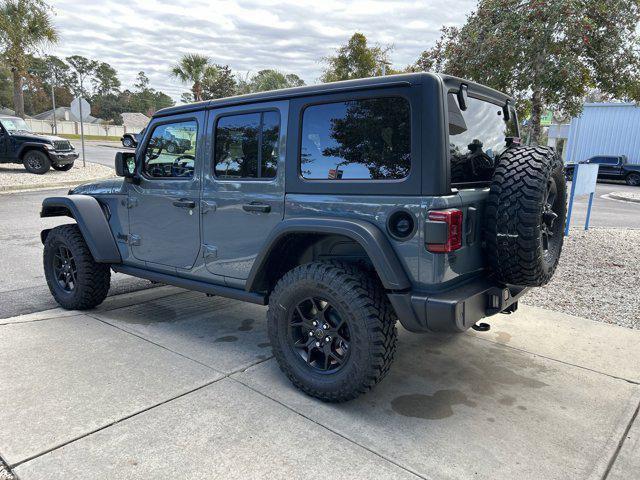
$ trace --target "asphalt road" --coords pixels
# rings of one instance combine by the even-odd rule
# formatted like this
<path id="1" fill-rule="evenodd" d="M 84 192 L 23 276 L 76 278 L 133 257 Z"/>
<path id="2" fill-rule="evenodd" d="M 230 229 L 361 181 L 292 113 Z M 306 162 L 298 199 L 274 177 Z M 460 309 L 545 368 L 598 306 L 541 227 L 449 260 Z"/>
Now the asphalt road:
<path id="1" fill-rule="evenodd" d="M 0 288 L 0 318 L 43 310 L 56 306 L 47 288 L 42 269 L 41 259 L 42 251 L 39 235 L 40 230 L 69 222 L 68 218 L 56 218 L 40 219 L 39 214 L 42 198 L 49 196 L 67 194 L 65 189 L 0 195 Z M 597 193 L 592 210 L 591 227 L 630 228 L 640 228 L 640 204 L 607 199 L 607 194 L 615 191 L 628 190 L 633 187 L 615 184 L 598 184 Z M 113 167 L 115 152 L 126 149 L 114 142 L 86 142 L 87 160 Z M 112 277 L 111 294 L 125 292 L 150 287 L 149 282 L 122 275 L 116 274 Z M 587 198 L 578 198 L 574 204 L 571 226 L 579 228 L 583 227 L 586 214 Z M 80 149 L 80 141 L 74 141 L 76 148 Z"/>
<path id="2" fill-rule="evenodd" d="M 134 149 L 124 148 L 120 142 L 106 141 L 89 141 L 85 142 L 86 152 L 86 161 L 96 163 L 114 168 L 114 164 L 115 156 L 118 151 L 134 151 Z M 82 163 L 82 145 L 80 140 L 71 140 L 72 143 L 80 154 L 80 156 L 77 161 Z"/>

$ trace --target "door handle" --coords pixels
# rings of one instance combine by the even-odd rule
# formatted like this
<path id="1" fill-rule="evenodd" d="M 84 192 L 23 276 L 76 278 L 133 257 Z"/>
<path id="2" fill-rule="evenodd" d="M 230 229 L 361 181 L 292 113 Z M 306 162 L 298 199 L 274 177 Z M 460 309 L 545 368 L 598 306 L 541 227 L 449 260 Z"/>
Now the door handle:
<path id="1" fill-rule="evenodd" d="M 179 200 L 173 201 L 173 205 L 177 207 L 182 208 L 194 209 L 196 205 L 195 201 L 186 199 L 181 199 Z"/>
<path id="2" fill-rule="evenodd" d="M 244 211 L 251 212 L 258 212 L 267 213 L 271 211 L 271 206 L 267 204 L 259 203 L 252 203 L 248 204 L 244 204 L 242 208 L 243 208 Z"/>

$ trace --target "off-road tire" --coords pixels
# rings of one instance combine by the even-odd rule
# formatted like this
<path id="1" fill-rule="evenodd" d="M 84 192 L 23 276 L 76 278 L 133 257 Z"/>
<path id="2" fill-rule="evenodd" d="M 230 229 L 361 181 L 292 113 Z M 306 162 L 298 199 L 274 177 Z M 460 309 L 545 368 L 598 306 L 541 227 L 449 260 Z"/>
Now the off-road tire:
<path id="1" fill-rule="evenodd" d="M 62 165 L 58 165 L 54 163 L 53 162 L 52 167 L 53 169 L 59 171 L 69 171 L 73 167 L 73 163 Z"/>
<path id="2" fill-rule="evenodd" d="M 268 329 L 273 352 L 280 368 L 297 388 L 314 397 L 327 402 L 341 402 L 351 400 L 368 391 L 385 377 L 388 372 L 396 351 L 397 333 L 395 325 L 397 317 L 377 277 L 354 265 L 339 263 L 318 263 L 314 262 L 299 266 L 289 271 L 279 280 L 270 296 L 268 315 Z M 289 314 L 302 298 L 310 295 L 316 295 L 327 298 L 336 308 L 349 324 L 351 339 L 349 356 L 341 369 L 334 373 L 318 373 L 304 362 L 289 343 Z"/>
<path id="3" fill-rule="evenodd" d="M 634 186 L 640 186 L 640 173 L 637 173 L 633 172 L 628 174 L 625 180 L 626 180 L 627 185 Z"/>
<path id="4" fill-rule="evenodd" d="M 519 146 L 510 148 L 501 155 L 492 180 L 486 206 L 484 235 L 486 251 L 490 267 L 501 282 L 525 286 L 542 286 L 549 282 L 557 267 L 563 243 L 563 234 L 566 218 L 566 183 L 562 161 L 552 149 L 544 147 Z M 548 224 L 547 196 L 551 185 L 555 185 L 556 192 L 551 210 L 557 217 Z M 550 232 L 552 236 L 547 236 L 545 232 Z"/>
<path id="5" fill-rule="evenodd" d="M 26 170 L 31 173 L 38 174 L 43 174 L 50 170 L 51 162 L 47 154 L 41 151 L 37 150 L 29 150 L 24 154 L 23 159 L 23 164 Z"/>
<path id="6" fill-rule="evenodd" d="M 77 225 L 72 224 L 55 227 L 49 232 L 44 245 L 43 261 L 46 280 L 52 295 L 59 305 L 66 309 L 75 310 L 84 310 L 93 308 L 102 303 L 108 293 L 110 285 L 110 268 L 108 264 L 96 263 Z M 75 288 L 70 292 L 65 291 L 56 279 L 54 271 L 54 258 L 59 245 L 65 246 L 72 254 L 76 269 L 77 282 Z"/>

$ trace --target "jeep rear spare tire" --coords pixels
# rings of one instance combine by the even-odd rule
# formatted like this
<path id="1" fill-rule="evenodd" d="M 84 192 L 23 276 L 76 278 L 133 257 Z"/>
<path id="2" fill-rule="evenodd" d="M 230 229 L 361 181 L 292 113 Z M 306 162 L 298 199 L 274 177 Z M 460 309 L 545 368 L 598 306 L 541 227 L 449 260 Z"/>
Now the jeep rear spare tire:
<path id="1" fill-rule="evenodd" d="M 376 278 L 351 264 L 314 262 L 298 266 L 284 275 L 278 282 L 270 297 L 268 315 L 268 328 L 274 355 L 281 369 L 296 387 L 308 394 L 327 402 L 338 402 L 350 400 L 369 390 L 387 375 L 395 353 L 397 337 L 396 323 L 397 317 L 382 287 Z"/>
<path id="2" fill-rule="evenodd" d="M 51 162 L 47 154 L 41 151 L 37 150 L 29 150 L 24 154 L 23 159 L 23 164 L 26 170 L 31 173 L 38 174 L 44 174 L 49 170 L 51 166 Z"/>
<path id="3" fill-rule="evenodd" d="M 566 217 L 566 181 L 561 160 L 552 149 L 538 146 L 518 146 L 510 148 L 501 155 L 492 180 L 486 210 L 485 237 L 489 265 L 499 280 L 508 284 L 527 286 L 542 286 L 549 282 L 558 264 L 563 244 L 563 233 Z"/>

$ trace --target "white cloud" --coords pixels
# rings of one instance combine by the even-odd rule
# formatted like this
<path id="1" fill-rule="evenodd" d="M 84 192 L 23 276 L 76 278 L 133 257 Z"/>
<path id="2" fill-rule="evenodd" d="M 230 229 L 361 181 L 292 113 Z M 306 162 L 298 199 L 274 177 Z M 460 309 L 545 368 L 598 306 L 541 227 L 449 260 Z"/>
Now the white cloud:
<path id="1" fill-rule="evenodd" d="M 229 64 L 234 71 L 243 72 L 271 68 L 298 74 L 309 83 L 315 83 L 322 72 L 321 58 L 329 55 L 355 31 L 363 32 L 372 43 L 393 44 L 392 61 L 399 68 L 414 62 L 423 50 L 433 45 L 443 24 L 461 24 L 475 5 L 476 0 L 459 0 L 453 9 L 447 0 L 413 1 L 400 0 L 392 1 L 367 0 L 345 1 L 332 0 L 314 1 L 269 0 L 174 0 L 167 2 L 156 0 L 51 0 L 56 24 L 60 32 L 60 42 L 47 52 L 61 56 L 78 54 L 109 63 L 117 70 L 124 87 L 131 87 L 137 74 L 141 69 L 148 75 L 154 88 L 164 91 L 177 99 L 188 88 L 169 76 L 170 68 L 184 52 L 206 53 L 216 63 Z"/>

